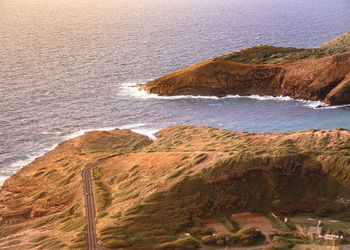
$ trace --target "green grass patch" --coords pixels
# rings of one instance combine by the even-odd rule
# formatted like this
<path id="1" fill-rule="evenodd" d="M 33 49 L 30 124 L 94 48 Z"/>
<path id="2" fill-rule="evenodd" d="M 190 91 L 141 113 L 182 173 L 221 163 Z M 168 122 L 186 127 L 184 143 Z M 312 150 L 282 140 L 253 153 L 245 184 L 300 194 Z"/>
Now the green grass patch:
<path id="1" fill-rule="evenodd" d="M 242 63 L 259 64 L 281 64 L 294 62 L 302 60 L 317 59 L 348 51 L 350 49 L 345 47 L 331 48 L 327 47 L 312 49 L 303 49 L 288 47 L 279 47 L 264 45 L 259 45 L 261 46 L 252 47 L 237 51 L 218 57 L 217 58 L 228 60 L 234 62 Z"/>
<path id="2" fill-rule="evenodd" d="M 273 227 L 281 231 L 288 232 L 290 231 L 290 228 L 281 220 L 277 217 L 277 218 L 270 214 L 267 217 L 270 221 Z"/>
<path id="3" fill-rule="evenodd" d="M 68 221 L 66 221 L 60 229 L 61 231 L 65 232 L 69 232 L 74 231 L 78 229 L 83 227 L 85 224 L 85 218 L 83 217 L 77 217 L 79 218 L 72 219 Z"/>
<path id="4" fill-rule="evenodd" d="M 188 238 L 179 239 L 175 241 L 165 243 L 156 245 L 155 248 L 156 249 L 196 249 L 200 247 L 201 246 L 200 242 L 196 239 L 192 237 L 188 237 Z"/>
<path id="5" fill-rule="evenodd" d="M 34 224 L 33 228 L 38 228 L 43 226 L 59 218 L 59 214 L 54 214 L 46 217 L 42 220 L 35 224 Z"/>
<path id="6" fill-rule="evenodd" d="M 42 235 L 40 236 L 39 236 L 29 241 L 31 243 L 36 243 L 44 240 L 48 238 L 48 236 L 46 235 Z"/>
<path id="7" fill-rule="evenodd" d="M 238 227 L 233 225 L 229 219 L 228 220 L 226 216 L 222 216 L 220 219 L 220 221 L 225 227 L 229 232 L 236 232 L 238 229 Z"/>
<path id="8" fill-rule="evenodd" d="M 53 162 L 56 163 L 60 162 L 70 157 L 67 156 L 62 158 L 61 158 Z"/>
<path id="9" fill-rule="evenodd" d="M 167 179 L 175 178 L 179 176 L 183 173 L 186 168 L 184 167 L 181 168 L 176 170 L 169 174 L 166 178 Z"/>
<path id="10" fill-rule="evenodd" d="M 50 178 L 56 175 L 57 170 L 55 169 L 53 169 L 51 170 L 44 175 L 48 177 Z"/>
<path id="11" fill-rule="evenodd" d="M 193 165 L 195 165 L 199 164 L 208 158 L 209 157 L 205 154 L 200 154 L 198 155 L 194 158 Z"/>
<path id="12" fill-rule="evenodd" d="M 32 176 L 35 177 L 37 177 L 43 174 L 44 173 L 46 172 L 44 171 L 40 171 L 36 173 Z"/>
<path id="13" fill-rule="evenodd" d="M 46 196 L 47 194 L 47 192 L 43 191 L 41 192 L 35 196 L 34 195 L 34 200 L 37 200 Z"/>
<path id="14" fill-rule="evenodd" d="M 74 177 L 75 175 L 75 173 L 74 173 L 70 175 L 65 179 L 63 180 L 59 183 L 59 186 L 63 186 L 69 184 Z"/>

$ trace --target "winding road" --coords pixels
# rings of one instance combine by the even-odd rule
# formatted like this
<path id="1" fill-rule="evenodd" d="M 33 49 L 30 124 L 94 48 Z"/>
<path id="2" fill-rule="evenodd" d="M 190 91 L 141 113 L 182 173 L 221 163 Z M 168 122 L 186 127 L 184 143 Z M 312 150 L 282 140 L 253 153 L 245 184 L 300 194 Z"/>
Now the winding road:
<path id="1" fill-rule="evenodd" d="M 98 160 L 85 166 L 81 173 L 84 189 L 85 210 L 86 216 L 86 249 L 91 250 L 100 249 L 98 250 L 104 249 L 102 250 L 108 249 L 102 247 L 98 245 L 97 241 L 95 223 L 95 219 L 96 213 L 94 199 L 93 194 L 91 174 L 91 169 L 97 165 L 104 162 L 108 159 L 118 155 L 112 155 Z"/>

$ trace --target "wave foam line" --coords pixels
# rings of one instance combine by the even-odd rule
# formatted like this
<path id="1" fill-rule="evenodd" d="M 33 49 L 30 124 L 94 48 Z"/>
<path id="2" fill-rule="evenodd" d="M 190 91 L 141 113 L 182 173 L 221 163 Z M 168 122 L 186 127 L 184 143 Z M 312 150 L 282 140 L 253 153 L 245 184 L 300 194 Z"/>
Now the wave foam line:
<path id="1" fill-rule="evenodd" d="M 213 96 L 198 96 L 188 95 L 168 96 L 160 96 L 156 94 L 148 94 L 146 91 L 138 89 L 138 84 L 140 83 L 123 83 L 120 88 L 121 90 L 119 94 L 119 95 L 124 96 L 130 96 L 135 97 L 141 99 L 165 99 L 169 100 L 184 99 L 216 99 L 220 99 L 219 97 Z"/>
<path id="2" fill-rule="evenodd" d="M 160 96 L 156 94 L 148 94 L 146 91 L 138 89 L 138 85 L 142 82 L 138 83 L 125 83 L 121 84 L 120 91 L 119 95 L 124 96 L 129 96 L 142 99 L 164 99 L 168 100 L 185 99 L 211 99 L 215 100 L 228 99 L 238 99 L 243 98 L 254 99 L 263 101 L 267 100 L 284 101 L 293 101 L 300 102 L 311 108 L 315 109 L 322 108 L 337 108 L 346 106 L 348 105 L 334 106 L 330 106 L 327 104 L 320 101 L 312 101 L 300 99 L 295 99 L 289 96 L 280 96 L 274 97 L 276 96 L 263 95 L 265 96 L 257 95 L 251 95 L 247 96 L 243 95 L 228 95 L 223 97 L 211 96 L 198 96 L 190 95 L 168 96 Z"/>
<path id="3" fill-rule="evenodd" d="M 54 145 L 45 149 L 41 150 L 37 152 L 32 155 L 27 155 L 25 159 L 21 159 L 14 162 L 10 164 L 8 169 L 6 169 L 7 172 L 11 172 L 10 173 L 9 175 L 0 175 L 0 187 L 3 185 L 4 181 L 21 169 L 23 167 L 29 164 L 35 160 L 37 158 L 54 149 L 58 144 L 54 144 Z"/>
<path id="4" fill-rule="evenodd" d="M 3 185 L 4 181 L 10 177 L 11 176 L 0 176 L 0 187 Z"/>
<path id="5" fill-rule="evenodd" d="M 147 124 L 143 123 L 131 123 L 133 124 L 128 124 L 120 126 L 112 127 L 101 128 L 91 129 L 83 129 L 77 132 L 71 134 L 66 138 L 71 139 L 84 134 L 85 132 L 98 131 L 109 131 L 117 129 L 129 129 L 134 132 L 148 136 L 151 140 L 155 140 L 157 139 L 155 135 L 156 133 L 159 129 L 156 129 L 146 128 Z"/>
<path id="6" fill-rule="evenodd" d="M 86 129 L 82 129 L 67 136 L 66 136 L 64 140 L 68 140 L 82 135 L 86 133 L 86 132 L 97 131 L 111 131 L 117 129 L 129 129 L 137 133 L 143 134 L 149 137 L 150 139 L 155 140 L 156 138 L 154 134 L 159 130 L 154 129 L 144 128 L 142 130 L 142 127 L 144 127 L 148 124 L 142 123 L 131 123 L 133 124 L 129 124 L 120 126 L 112 127 L 96 128 Z"/>
<path id="7" fill-rule="evenodd" d="M 152 141 L 157 139 L 155 135 L 159 129 L 153 129 L 144 127 L 148 124 L 142 123 L 131 123 L 133 124 L 128 124 L 120 126 L 114 127 L 95 128 L 91 129 L 81 129 L 78 131 L 62 137 L 61 142 L 80 136 L 87 132 L 96 131 L 110 131 L 116 129 L 129 129 L 137 133 L 142 134 L 148 136 Z M 58 145 L 57 143 L 41 151 L 32 156 L 25 156 L 28 158 L 24 159 L 18 160 L 10 164 L 10 168 L 9 172 L 12 172 L 8 175 L 0 175 L 0 187 L 3 185 L 4 181 L 21 169 L 23 167 L 31 163 L 37 158 L 42 156 L 46 153 L 54 149 Z"/>

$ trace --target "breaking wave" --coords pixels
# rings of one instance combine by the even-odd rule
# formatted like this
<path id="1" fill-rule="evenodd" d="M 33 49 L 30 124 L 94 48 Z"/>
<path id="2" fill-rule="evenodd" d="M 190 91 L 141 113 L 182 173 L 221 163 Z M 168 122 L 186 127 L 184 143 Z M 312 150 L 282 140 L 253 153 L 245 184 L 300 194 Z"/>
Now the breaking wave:
<path id="1" fill-rule="evenodd" d="M 121 84 L 120 91 L 119 95 L 143 99 L 164 99 L 168 100 L 187 99 L 209 99 L 218 100 L 237 99 L 241 98 L 242 99 L 253 99 L 263 101 L 270 101 L 268 100 L 277 101 L 292 101 L 301 103 L 305 106 L 315 109 L 322 108 L 337 108 L 346 106 L 350 106 L 350 105 L 334 106 L 330 106 L 327 104 L 320 101 L 312 101 L 300 99 L 295 99 L 291 97 L 287 96 L 277 96 L 277 97 L 266 95 L 263 96 L 259 95 L 251 95 L 247 96 L 237 95 L 228 95 L 223 97 L 211 96 L 199 96 L 189 95 L 167 96 L 160 96 L 156 94 L 148 94 L 143 90 L 139 90 L 138 85 L 148 81 L 144 81 L 136 83 L 125 83 Z"/>
<path id="2" fill-rule="evenodd" d="M 79 131 L 71 133 L 61 138 L 61 142 L 72 139 L 76 137 L 80 136 L 87 132 L 96 131 L 110 131 L 116 129 L 129 129 L 137 133 L 142 134 L 148 136 L 152 140 L 156 140 L 156 132 L 160 129 L 150 128 L 146 126 L 149 124 L 143 123 L 131 123 L 133 124 L 128 124 L 120 126 L 112 127 L 97 128 L 85 129 L 80 129 Z M 5 180 L 18 171 L 23 167 L 31 163 L 37 158 L 54 149 L 58 145 L 57 143 L 52 146 L 44 149 L 31 155 L 28 155 L 23 159 L 18 160 L 10 164 L 8 168 L 2 168 L 0 172 L 0 187 L 2 186 Z"/>

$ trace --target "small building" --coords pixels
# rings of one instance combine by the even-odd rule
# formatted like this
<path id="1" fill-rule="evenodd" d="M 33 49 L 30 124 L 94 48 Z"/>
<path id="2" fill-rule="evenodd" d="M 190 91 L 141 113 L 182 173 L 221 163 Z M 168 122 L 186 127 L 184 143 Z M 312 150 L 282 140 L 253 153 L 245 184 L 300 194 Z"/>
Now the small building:
<path id="1" fill-rule="evenodd" d="M 309 227 L 307 234 L 310 237 L 320 237 L 320 236 L 322 232 L 322 227 Z"/>
<path id="2" fill-rule="evenodd" d="M 325 234 L 324 237 L 325 240 L 332 240 L 340 238 L 340 236 L 338 235 L 329 234 Z"/>

